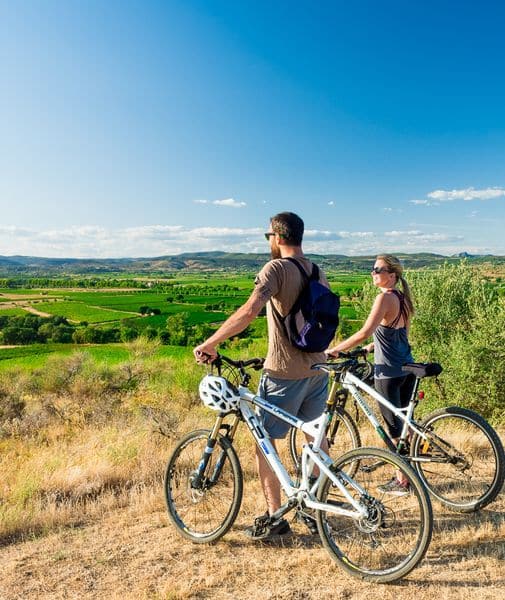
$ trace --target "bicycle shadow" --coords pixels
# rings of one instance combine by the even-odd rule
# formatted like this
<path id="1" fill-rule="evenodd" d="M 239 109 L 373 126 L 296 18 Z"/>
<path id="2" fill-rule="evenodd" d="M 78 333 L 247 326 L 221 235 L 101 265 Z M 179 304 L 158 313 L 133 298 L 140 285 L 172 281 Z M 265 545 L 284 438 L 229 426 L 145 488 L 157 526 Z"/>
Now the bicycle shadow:
<path id="1" fill-rule="evenodd" d="M 505 511 L 499 510 L 483 509 L 473 513 L 458 513 L 449 511 L 441 512 L 434 502 L 434 525 L 433 530 L 434 534 L 449 529 L 452 531 L 473 527 L 480 528 L 487 525 L 491 525 L 497 528 L 505 524 Z"/>
<path id="2" fill-rule="evenodd" d="M 228 544 L 234 548 L 241 548 L 253 544 L 257 546 L 261 545 L 266 547 L 282 549 L 311 549 L 323 546 L 318 534 L 300 533 L 294 531 L 289 535 L 270 540 L 252 540 L 245 535 L 245 527 L 236 532 L 242 537 L 236 539 L 228 540 Z"/>
<path id="3" fill-rule="evenodd" d="M 439 513 L 435 510 L 432 542 L 428 551 L 427 561 L 435 568 L 443 567 L 472 555 L 484 558 L 496 558 L 505 560 L 505 539 L 493 537 L 494 532 L 498 533 L 505 523 L 505 511 L 484 509 L 475 513 L 468 514 L 449 512 Z M 463 532 L 468 531 L 467 539 L 448 541 L 447 532 L 452 536 L 457 532 Z M 481 531 L 488 531 L 489 539 L 484 539 L 477 533 Z M 492 583 L 505 583 L 505 580 L 497 580 Z M 441 546 L 437 549 L 437 544 L 441 541 Z M 446 583 L 451 586 L 451 581 Z"/>

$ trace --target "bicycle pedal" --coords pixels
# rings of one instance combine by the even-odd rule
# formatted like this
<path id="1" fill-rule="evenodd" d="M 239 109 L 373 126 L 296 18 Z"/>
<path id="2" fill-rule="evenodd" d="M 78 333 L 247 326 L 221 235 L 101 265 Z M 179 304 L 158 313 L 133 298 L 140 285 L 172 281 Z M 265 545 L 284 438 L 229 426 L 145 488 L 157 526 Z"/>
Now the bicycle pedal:
<path id="1" fill-rule="evenodd" d="M 310 533 L 314 535 L 318 533 L 317 524 L 315 519 L 313 515 L 310 515 L 300 510 L 295 513 L 295 520 L 299 522 L 304 524 L 309 529 Z"/>
<path id="2" fill-rule="evenodd" d="M 360 470 L 365 473 L 371 473 L 385 464 L 386 464 L 384 460 L 380 460 L 369 465 L 360 467 Z"/>

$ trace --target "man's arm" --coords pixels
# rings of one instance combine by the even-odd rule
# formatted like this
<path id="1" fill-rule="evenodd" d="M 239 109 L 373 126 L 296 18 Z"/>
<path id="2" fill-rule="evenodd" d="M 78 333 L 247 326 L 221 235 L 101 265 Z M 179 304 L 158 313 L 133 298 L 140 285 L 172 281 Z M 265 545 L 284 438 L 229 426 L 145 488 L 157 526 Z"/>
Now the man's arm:
<path id="1" fill-rule="evenodd" d="M 252 322 L 269 300 L 271 295 L 264 286 L 259 286 L 253 290 L 251 295 L 247 301 L 221 325 L 219 329 L 204 342 L 200 345 L 194 348 L 193 352 L 195 357 L 198 362 L 206 362 L 211 361 L 216 358 L 217 354 L 216 346 L 220 343 L 241 332 Z"/>

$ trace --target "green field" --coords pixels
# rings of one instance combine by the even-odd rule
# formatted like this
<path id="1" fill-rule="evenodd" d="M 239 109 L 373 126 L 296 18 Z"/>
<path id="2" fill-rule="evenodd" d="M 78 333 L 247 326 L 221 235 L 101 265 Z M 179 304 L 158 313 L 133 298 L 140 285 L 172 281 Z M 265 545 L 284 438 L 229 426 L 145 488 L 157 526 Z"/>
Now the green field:
<path id="1" fill-rule="evenodd" d="M 0 316 L 25 316 L 27 313 L 27 311 L 21 308 L 3 308 L 0 304 Z"/>
<path id="2" fill-rule="evenodd" d="M 161 332 L 167 330 L 167 318 L 182 313 L 186 314 L 188 327 L 206 323 L 216 327 L 247 299 L 254 286 L 255 273 L 220 273 L 182 274 L 155 284 L 152 289 L 138 289 L 131 287 L 123 289 L 113 288 L 109 289 L 99 288 L 100 282 L 95 280 L 93 288 L 46 288 L 28 289 L 0 288 L 0 308 L 3 302 L 9 302 L 9 308 L 0 309 L 0 315 L 13 316 L 26 316 L 30 314 L 26 307 L 51 315 L 64 317 L 74 324 L 85 323 L 103 329 L 117 328 L 121 330 L 127 326 L 141 333 L 148 328 Z M 69 354 L 78 348 L 114 361 L 126 359 L 127 351 L 121 344 L 81 345 L 48 343 L 0 349 L 0 369 L 15 364 L 24 367 L 40 367 L 51 353 Z M 337 273 L 330 274 L 329 279 L 332 289 L 341 295 L 341 306 L 340 315 L 355 329 L 358 325 L 355 310 L 349 298 L 355 290 L 359 289 L 368 275 Z M 249 337 L 266 339 L 266 318 L 258 318 L 249 328 Z M 160 311 L 159 315 L 140 315 L 141 306 Z M 167 350 L 160 350 L 160 355 L 167 351 L 172 356 L 175 348 L 167 346 Z M 190 349 L 182 347 L 177 350 L 184 353 Z"/>
<path id="3" fill-rule="evenodd" d="M 0 349 L 0 370 L 8 370 L 14 368 L 18 368 L 30 370 L 36 368 L 42 368 L 50 356 L 56 355 L 61 356 L 67 356 L 77 352 L 86 352 L 98 361 L 116 364 L 127 360 L 131 354 L 126 344 L 106 344 L 86 345 L 64 344 L 35 344 L 33 345 Z M 154 357 L 162 357 L 181 358 L 191 356 L 192 349 L 178 346 L 159 346 Z"/>
<path id="4" fill-rule="evenodd" d="M 62 316 L 72 321 L 96 323 L 117 321 L 132 315 L 125 312 L 120 312 L 112 310 L 105 310 L 88 305 L 82 302 L 73 302 L 61 301 L 63 302 L 43 303 L 39 303 L 35 306 L 37 310 L 54 315 Z"/>
<path id="5" fill-rule="evenodd" d="M 174 315 L 180 313 L 185 313 L 189 324 L 194 325 L 201 323 L 219 323 L 225 320 L 226 316 L 225 313 L 217 311 L 204 311 L 200 308 L 192 305 L 173 305 L 166 312 L 159 315 L 133 317 L 122 322 L 136 328 L 142 330 L 149 326 L 157 328 L 165 328 L 168 316 Z"/>

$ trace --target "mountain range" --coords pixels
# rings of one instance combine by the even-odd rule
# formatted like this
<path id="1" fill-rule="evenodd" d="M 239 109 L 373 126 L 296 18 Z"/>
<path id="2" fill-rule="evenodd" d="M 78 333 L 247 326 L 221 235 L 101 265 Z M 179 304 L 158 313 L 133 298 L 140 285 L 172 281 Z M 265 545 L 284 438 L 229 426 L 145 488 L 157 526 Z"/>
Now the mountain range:
<path id="1" fill-rule="evenodd" d="M 119 274 L 160 275 L 176 271 L 215 271 L 224 270 L 243 271 L 256 271 L 271 257 L 267 254 L 256 254 L 213 252 L 196 252 L 156 257 L 99 259 L 73 258 L 53 258 L 22 256 L 0 256 L 0 276 L 22 275 L 27 276 L 78 274 L 86 275 L 101 274 Z M 432 267 L 445 262 L 453 263 L 463 259 L 473 263 L 505 264 L 505 256 L 483 255 L 472 255 L 464 252 L 453 256 L 447 256 L 431 253 L 397 254 L 406 268 Z M 327 270 L 368 271 L 375 259 L 375 255 L 356 256 L 336 255 L 317 255 L 308 253 L 307 256 Z"/>

